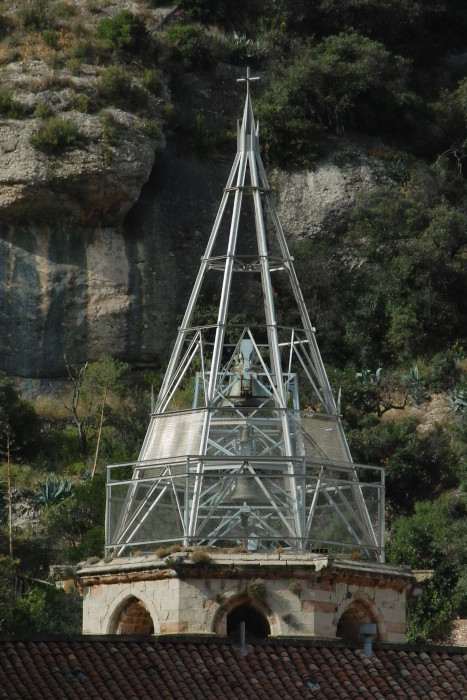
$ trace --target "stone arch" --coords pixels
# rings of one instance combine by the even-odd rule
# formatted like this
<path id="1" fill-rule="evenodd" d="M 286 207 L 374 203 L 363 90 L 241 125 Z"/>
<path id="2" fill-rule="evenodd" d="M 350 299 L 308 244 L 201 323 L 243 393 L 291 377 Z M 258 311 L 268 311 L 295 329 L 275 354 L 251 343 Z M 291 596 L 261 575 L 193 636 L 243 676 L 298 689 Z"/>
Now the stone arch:
<path id="1" fill-rule="evenodd" d="M 246 633 L 247 639 L 255 640 L 267 637 L 271 634 L 277 634 L 275 618 L 270 610 L 262 601 L 252 600 L 248 594 L 245 592 L 238 595 L 235 595 L 217 609 L 212 622 L 212 630 L 217 635 L 228 635 L 234 638 L 238 636 L 240 622 L 243 618 L 246 624 Z"/>
<path id="2" fill-rule="evenodd" d="M 361 591 L 353 592 L 351 597 L 343 601 L 339 607 L 333 621 L 333 628 L 335 636 L 342 638 L 345 642 L 356 641 L 361 641 L 360 625 L 366 623 L 372 623 L 376 624 L 377 633 L 376 631 L 375 641 L 387 641 L 387 629 L 383 614 L 374 601 L 368 594 Z"/>
<path id="3" fill-rule="evenodd" d="M 127 589 L 119 594 L 110 605 L 104 620 L 104 633 L 110 634 L 151 635 L 159 632 L 159 626 L 157 616 L 154 612 L 152 604 L 142 592 L 132 592 Z"/>

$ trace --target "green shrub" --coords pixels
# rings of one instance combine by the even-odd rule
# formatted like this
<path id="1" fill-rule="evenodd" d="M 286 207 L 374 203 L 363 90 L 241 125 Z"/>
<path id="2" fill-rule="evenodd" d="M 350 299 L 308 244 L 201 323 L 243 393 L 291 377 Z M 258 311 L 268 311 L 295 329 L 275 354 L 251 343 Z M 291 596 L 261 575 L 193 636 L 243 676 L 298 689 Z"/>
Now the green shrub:
<path id="1" fill-rule="evenodd" d="M 22 104 L 13 99 L 11 92 L 7 91 L 0 90 L 0 115 L 12 119 L 19 119 L 25 115 L 25 109 Z"/>
<path id="2" fill-rule="evenodd" d="M 57 154 L 73 146 L 76 142 L 78 130 L 76 124 L 68 120 L 65 120 L 59 117 L 51 117 L 31 136 L 30 141 L 35 148 L 47 154 Z"/>
<path id="3" fill-rule="evenodd" d="M 160 127 L 153 121 L 147 118 L 144 122 L 144 131 L 147 136 L 152 139 L 159 141 L 162 137 L 162 132 Z"/>
<path id="4" fill-rule="evenodd" d="M 176 113 L 176 109 L 174 103 L 172 102 L 166 102 L 163 104 L 162 111 L 163 117 L 166 122 L 170 122 L 174 117 Z"/>
<path id="5" fill-rule="evenodd" d="M 98 53 L 95 43 L 87 39 L 83 39 L 73 44 L 71 48 L 70 54 L 71 58 L 79 59 L 81 61 L 90 61 L 95 58 Z"/>
<path id="6" fill-rule="evenodd" d="M 393 524 L 391 536 L 386 548 L 389 563 L 408 565 L 416 569 L 434 569 L 434 577 L 424 584 L 421 597 L 408 601 L 408 619 L 407 636 L 409 641 L 414 642 L 439 640 L 448 634 L 451 620 L 455 613 L 464 614 L 466 607 L 465 567 L 466 563 L 466 504 L 464 500 L 444 495 L 436 501 L 416 502 L 412 516 L 399 516 Z"/>
<path id="7" fill-rule="evenodd" d="M 3 456 L 5 452 L 6 436 L 5 430 L 8 425 L 10 429 L 10 436 L 14 441 L 15 458 L 28 458 L 38 453 L 42 447 L 39 419 L 32 405 L 21 398 L 13 383 L 4 373 L 0 371 L 0 450 Z M 22 470 L 27 471 L 23 465 Z"/>
<path id="8" fill-rule="evenodd" d="M 76 95 L 74 99 L 74 105 L 77 110 L 83 114 L 88 112 L 89 108 L 89 102 L 88 98 L 85 94 L 81 93 Z"/>
<path id="9" fill-rule="evenodd" d="M 342 35 L 327 37 L 318 45 L 305 48 L 276 81 L 273 89 L 267 92 L 259 104 L 259 117 L 269 150 L 277 161 L 290 163 L 308 163 L 315 157 L 322 133 L 339 133 L 349 127 L 372 131 L 375 123 L 381 129 L 382 124 L 388 123 L 388 110 L 391 115 L 390 127 L 393 131 L 398 118 L 398 106 L 401 99 L 401 78 L 405 70 L 405 62 L 400 58 L 395 58 L 379 43 L 361 35 L 357 32 L 350 32 Z"/>
<path id="10" fill-rule="evenodd" d="M 0 59 L 0 64 L 6 64 L 13 63 L 21 59 L 21 52 L 14 48 L 12 48 L 8 50 L 4 59 Z"/>
<path id="11" fill-rule="evenodd" d="M 76 6 L 70 2 L 62 1 L 56 5 L 55 12 L 56 17 L 64 20 L 69 19 L 76 16 L 78 10 Z"/>
<path id="12" fill-rule="evenodd" d="M 70 72 L 71 74 L 76 76 L 80 74 L 81 73 L 82 63 L 81 59 L 77 58 L 70 58 L 66 63 L 66 67 Z"/>
<path id="13" fill-rule="evenodd" d="M 4 15 L 0 14 L 0 41 L 6 38 L 12 30 L 15 25 L 13 19 Z"/>
<path id="14" fill-rule="evenodd" d="M 54 17 L 49 0 L 33 0 L 21 14 L 23 23 L 26 28 L 41 31 L 47 28 L 53 27 L 54 21 Z"/>
<path id="15" fill-rule="evenodd" d="M 273 0 L 270 4 L 266 3 L 262 0 L 236 0 L 236 2 L 228 2 L 228 0 L 216 0 L 216 3 L 211 0 L 175 0 L 175 4 L 179 6 L 189 17 L 196 21 L 203 22 L 210 25 L 217 24 L 231 28 L 232 24 L 236 25 L 254 27 L 257 20 L 264 15 L 269 16 L 272 23 L 280 22 L 281 1 Z"/>
<path id="16" fill-rule="evenodd" d="M 43 512 L 41 519 L 47 536 L 56 542 L 58 548 L 65 552 L 68 561 L 78 561 L 89 556 L 102 556 L 104 541 L 105 494 L 105 475 L 96 474 L 93 480 L 88 479 L 82 484 L 75 486 L 70 497 L 52 505 Z"/>
<path id="17" fill-rule="evenodd" d="M 444 352 L 437 353 L 431 360 L 431 369 L 430 386 L 435 391 L 441 391 L 448 388 L 452 389 L 456 383 L 461 379 L 462 374 L 459 368 L 459 354 L 451 348 Z"/>
<path id="18" fill-rule="evenodd" d="M 151 69 L 146 69 L 141 82 L 142 86 L 153 94 L 157 96 L 161 95 L 163 88 L 163 77 L 161 71 L 152 67 Z"/>
<path id="19" fill-rule="evenodd" d="M 174 25 L 169 27 L 166 31 L 164 37 L 165 42 L 183 62 L 184 67 L 188 69 L 201 68 L 206 68 L 210 66 L 212 62 L 212 58 L 211 45 L 206 34 L 201 27 L 191 25 Z"/>
<path id="20" fill-rule="evenodd" d="M 291 592 L 295 595 L 300 596 L 300 593 L 302 589 L 302 583 L 298 580 L 294 578 L 289 581 L 288 587 Z"/>
<path id="21" fill-rule="evenodd" d="M 116 65 L 110 67 L 105 70 L 101 77 L 98 90 L 100 95 L 104 98 L 115 104 L 125 103 L 132 83 L 132 76 L 121 66 Z"/>
<path id="22" fill-rule="evenodd" d="M 38 102 L 34 111 L 34 116 L 41 119 L 47 119 L 53 115 L 53 111 L 51 106 L 47 103 L 43 102 Z"/>
<path id="23" fill-rule="evenodd" d="M 344 296 L 347 321 L 344 340 L 350 353 L 359 361 L 372 365 L 380 358 L 399 358 L 407 362 L 420 355 L 420 348 L 430 349 L 432 353 L 442 350 L 452 342 L 452 338 L 463 337 L 467 321 L 466 307 L 463 303 L 467 290 L 462 250 L 467 243 L 467 218 L 461 209 L 456 209 L 443 197 L 436 198 L 430 190 L 425 178 L 425 192 L 422 183 L 414 183 L 411 191 L 383 188 L 361 199 L 353 211 L 346 240 L 351 245 L 357 262 L 354 268 L 351 287 Z M 445 378 L 454 371 L 445 358 L 440 358 L 439 375 Z"/>
<path id="24" fill-rule="evenodd" d="M 42 38 L 45 44 L 51 48 L 56 48 L 58 43 L 59 33 L 55 29 L 47 28 L 42 31 Z"/>
<path id="25" fill-rule="evenodd" d="M 123 109 L 128 109 L 139 113 L 147 108 L 148 100 L 147 93 L 138 85 L 134 84 L 132 75 L 126 71 L 120 66 L 111 66 L 102 74 L 99 85 L 98 94 L 101 99 L 107 103 L 112 104 Z"/>
<path id="26" fill-rule="evenodd" d="M 92 557 L 102 558 L 104 554 L 105 530 L 103 525 L 97 525 L 92 527 L 83 534 L 80 542 L 67 550 L 66 556 L 67 560 L 73 563 L 76 563 Z"/>
<path id="27" fill-rule="evenodd" d="M 87 10 L 92 14 L 99 14 L 102 10 L 102 5 L 94 0 L 88 0 L 87 5 Z"/>
<path id="28" fill-rule="evenodd" d="M 102 112 L 100 116 L 100 120 L 103 130 L 103 139 L 106 144 L 110 145 L 114 145 L 118 142 L 117 131 L 117 124 L 113 115 L 109 112 Z"/>
<path id="29" fill-rule="evenodd" d="M 136 52 L 139 48 L 141 40 L 144 38 L 146 32 L 144 24 L 140 18 L 128 11 L 124 11 L 111 18 L 106 18 L 101 21 L 98 26 L 98 36 L 109 41 L 118 49 L 132 52 Z"/>
<path id="30" fill-rule="evenodd" d="M 68 594 L 54 586 L 41 586 L 36 584 L 23 596 L 16 599 L 11 621 L 6 631 L 19 635 L 24 638 L 31 634 L 44 635 L 75 635 L 81 633 L 82 619 L 82 600 L 78 591 Z"/>
<path id="31" fill-rule="evenodd" d="M 358 463 L 382 466 L 386 468 L 386 495 L 390 514 L 410 514 L 414 506 L 414 493 L 420 499 L 428 499 L 443 489 L 455 487 L 460 475 L 460 455 L 458 447 L 453 442 L 451 432 L 448 427 L 436 426 L 423 435 L 417 431 L 417 423 L 413 420 L 404 420 L 398 423 L 380 422 L 374 417 L 368 416 L 362 421 L 359 429 L 348 431 L 348 437 L 353 457 Z"/>

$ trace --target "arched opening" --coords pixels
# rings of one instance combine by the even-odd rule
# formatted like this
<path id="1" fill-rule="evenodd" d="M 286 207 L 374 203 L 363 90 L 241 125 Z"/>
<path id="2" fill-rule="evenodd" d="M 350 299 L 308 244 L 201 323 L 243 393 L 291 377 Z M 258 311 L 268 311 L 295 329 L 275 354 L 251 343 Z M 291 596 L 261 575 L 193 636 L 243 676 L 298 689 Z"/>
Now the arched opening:
<path id="1" fill-rule="evenodd" d="M 259 641 L 270 635 L 270 626 L 266 617 L 259 611 L 250 604 L 244 603 L 232 609 L 227 616 L 227 634 L 232 641 L 236 642 L 240 642 L 240 623 L 245 622 L 246 641 L 253 642 Z"/>
<path id="2" fill-rule="evenodd" d="M 377 623 L 370 610 L 365 605 L 351 605 L 345 610 L 340 619 L 337 627 L 336 636 L 341 638 L 347 642 L 358 642 L 362 640 L 360 629 L 360 625 L 368 623 Z M 377 624 L 377 633 L 375 640 L 379 640 L 379 630 Z"/>
<path id="3" fill-rule="evenodd" d="M 141 600 L 131 596 L 122 605 L 116 613 L 114 617 L 114 623 L 112 624 L 111 633 L 115 634 L 130 635 L 149 635 L 154 634 L 154 625 L 150 614 Z"/>

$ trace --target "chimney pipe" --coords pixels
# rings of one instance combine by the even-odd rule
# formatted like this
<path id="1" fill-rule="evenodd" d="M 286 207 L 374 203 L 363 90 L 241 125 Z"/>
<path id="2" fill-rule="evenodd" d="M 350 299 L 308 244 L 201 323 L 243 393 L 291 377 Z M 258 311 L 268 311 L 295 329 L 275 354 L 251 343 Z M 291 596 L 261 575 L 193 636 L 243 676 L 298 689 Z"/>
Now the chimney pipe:
<path id="1" fill-rule="evenodd" d="M 239 625 L 240 633 L 240 643 L 241 651 L 242 653 L 246 653 L 246 625 L 245 621 L 240 621 Z"/>
<path id="2" fill-rule="evenodd" d="M 364 651 L 368 659 L 372 657 L 372 639 L 375 634 L 376 636 L 377 628 L 375 623 L 365 623 L 360 625 L 360 632 L 363 637 L 364 647 Z"/>

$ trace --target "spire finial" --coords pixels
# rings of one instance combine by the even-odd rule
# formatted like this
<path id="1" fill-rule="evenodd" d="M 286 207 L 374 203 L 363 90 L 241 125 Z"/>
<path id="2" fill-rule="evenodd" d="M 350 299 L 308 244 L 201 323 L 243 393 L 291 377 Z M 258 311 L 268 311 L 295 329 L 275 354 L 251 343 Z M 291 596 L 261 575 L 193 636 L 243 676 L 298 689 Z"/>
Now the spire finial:
<path id="1" fill-rule="evenodd" d="M 247 67 L 247 73 L 246 78 L 241 78 L 237 79 L 237 82 L 246 82 L 247 84 L 247 95 L 249 95 L 250 89 L 250 82 L 260 80 L 260 76 L 256 76 L 252 77 L 250 73 L 250 67 Z"/>

